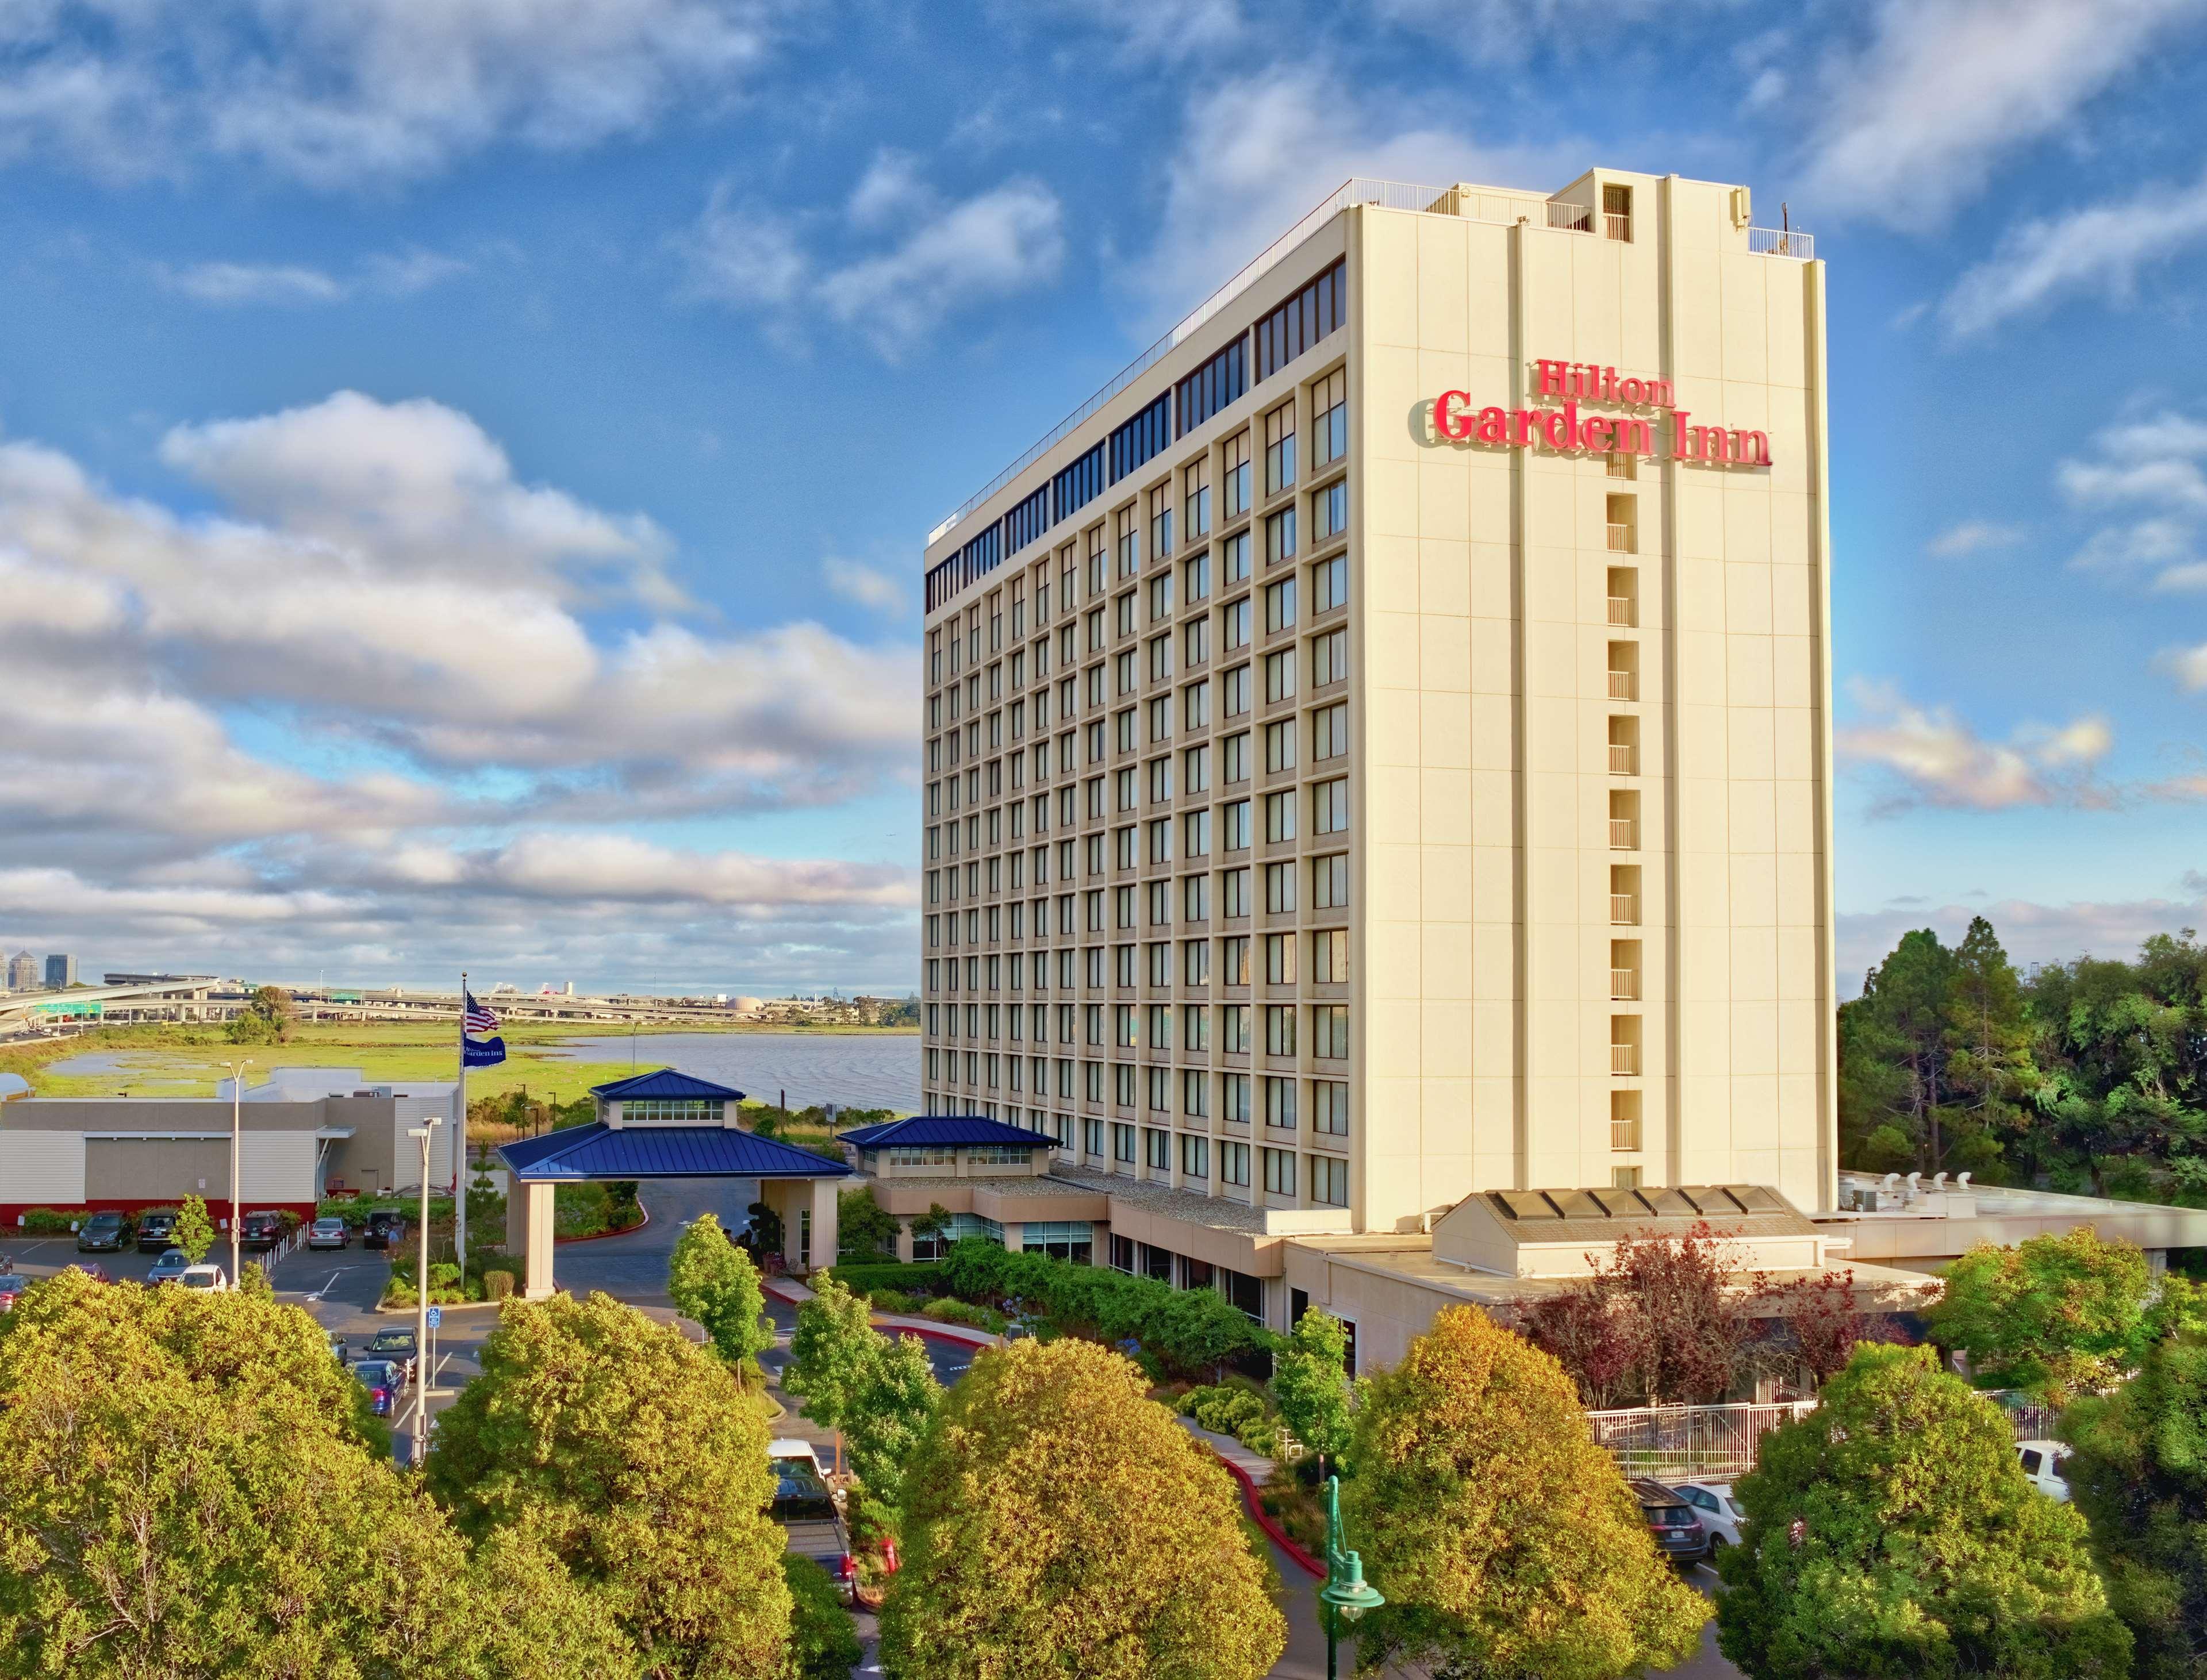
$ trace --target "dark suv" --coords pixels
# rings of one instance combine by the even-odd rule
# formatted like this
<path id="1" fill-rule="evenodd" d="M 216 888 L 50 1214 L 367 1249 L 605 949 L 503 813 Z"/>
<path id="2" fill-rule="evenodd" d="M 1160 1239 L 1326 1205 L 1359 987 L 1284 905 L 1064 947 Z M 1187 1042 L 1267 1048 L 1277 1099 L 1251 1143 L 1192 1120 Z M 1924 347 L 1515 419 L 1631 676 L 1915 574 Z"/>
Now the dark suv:
<path id="1" fill-rule="evenodd" d="M 398 1247 L 403 1243 L 405 1229 L 405 1222 L 404 1215 L 392 1211 L 380 1210 L 372 1212 L 367 1222 L 362 1238 L 363 1247 L 369 1249 L 392 1249 Z"/>
<path id="2" fill-rule="evenodd" d="M 1652 1478 L 1631 1478 L 1629 1484 L 1659 1550 L 1668 1557 L 1693 1563 L 1709 1556 L 1709 1540 L 1691 1507 L 1677 1490 Z"/>
<path id="3" fill-rule="evenodd" d="M 123 1213 L 108 1211 L 91 1214 L 80 1226 L 75 1244 L 78 1253 L 120 1252 L 130 1247 L 134 1231 L 129 1221 Z"/>
<path id="4" fill-rule="evenodd" d="M 151 1210 L 141 1213 L 137 1223 L 137 1246 L 141 1252 L 160 1253 L 171 1246 L 178 1214 L 173 1210 Z"/>
<path id="5" fill-rule="evenodd" d="M 272 1249 L 282 1239 L 282 1222 L 278 1214 L 272 1211 L 255 1211 L 244 1213 L 240 1224 L 240 1240 L 242 1247 L 265 1250 Z"/>

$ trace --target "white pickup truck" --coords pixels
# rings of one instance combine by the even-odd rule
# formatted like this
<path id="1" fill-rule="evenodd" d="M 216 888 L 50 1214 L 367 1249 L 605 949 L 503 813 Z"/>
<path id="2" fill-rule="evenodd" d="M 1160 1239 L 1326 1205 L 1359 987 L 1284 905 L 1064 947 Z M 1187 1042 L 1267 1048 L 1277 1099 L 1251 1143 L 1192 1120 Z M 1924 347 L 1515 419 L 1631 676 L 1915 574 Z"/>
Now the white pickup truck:
<path id="1" fill-rule="evenodd" d="M 769 1512 L 785 1529 L 787 1550 L 819 1563 L 838 1582 L 848 1599 L 856 1590 L 856 1569 L 843 1517 L 810 1442 L 784 1438 L 769 1442 L 769 1456 L 777 1482 Z"/>

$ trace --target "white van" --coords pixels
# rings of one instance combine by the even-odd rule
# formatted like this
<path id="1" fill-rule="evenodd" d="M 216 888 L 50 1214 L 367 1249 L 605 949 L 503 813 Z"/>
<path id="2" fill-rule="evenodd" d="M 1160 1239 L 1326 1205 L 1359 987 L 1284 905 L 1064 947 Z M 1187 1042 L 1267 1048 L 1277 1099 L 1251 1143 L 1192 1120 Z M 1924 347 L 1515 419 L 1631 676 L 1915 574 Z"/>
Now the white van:
<path id="1" fill-rule="evenodd" d="M 177 1276 L 176 1281 L 184 1289 L 218 1292 L 226 1292 L 230 1287 L 223 1268 L 213 1264 L 201 1264 L 187 1266 Z"/>
<path id="2" fill-rule="evenodd" d="M 2072 1450 L 2061 1443 L 2044 1439 L 2026 1440 L 2018 1444 L 2019 1462 L 2027 1479 L 2042 1494 L 2065 1504 L 2071 1500 L 2071 1492 L 2066 1476 L 2066 1465 Z"/>

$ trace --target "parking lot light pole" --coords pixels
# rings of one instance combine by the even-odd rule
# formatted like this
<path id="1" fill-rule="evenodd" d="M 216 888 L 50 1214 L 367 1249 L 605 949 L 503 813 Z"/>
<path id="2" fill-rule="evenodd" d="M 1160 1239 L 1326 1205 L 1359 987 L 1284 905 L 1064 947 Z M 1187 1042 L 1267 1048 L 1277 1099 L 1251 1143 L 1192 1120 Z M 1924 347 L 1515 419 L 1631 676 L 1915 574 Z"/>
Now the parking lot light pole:
<path id="1" fill-rule="evenodd" d="M 230 1072 L 233 1088 L 233 1122 L 230 1157 L 230 1226 L 231 1268 L 230 1283 L 234 1289 L 242 1282 L 240 1220 L 241 1193 L 240 1139 L 242 1116 L 242 1093 L 245 1070 L 252 1065 L 252 1058 L 246 1058 L 236 1063 L 221 1063 Z"/>
<path id="2" fill-rule="evenodd" d="M 418 1468 L 426 1457 L 427 1397 L 429 1374 L 427 1368 L 428 1326 L 428 1215 L 431 1140 L 437 1121 L 432 1116 L 424 1126 L 409 1129 L 409 1136 L 419 1140 L 421 1146 L 420 1213 L 416 1286 L 417 1305 L 417 1330 L 414 1377 L 416 1391 L 415 1416 L 410 1456 L 412 1463 Z"/>
<path id="3" fill-rule="evenodd" d="M 1344 1619 L 1353 1622 L 1367 1611 L 1385 1605 L 1385 1598 L 1363 1581 L 1361 1555 L 1344 1547 L 1338 1501 L 1338 1475 L 1327 1478 L 1326 1579 L 1317 1593 L 1325 1611 L 1328 1680 L 1337 1680 L 1338 1622 Z"/>

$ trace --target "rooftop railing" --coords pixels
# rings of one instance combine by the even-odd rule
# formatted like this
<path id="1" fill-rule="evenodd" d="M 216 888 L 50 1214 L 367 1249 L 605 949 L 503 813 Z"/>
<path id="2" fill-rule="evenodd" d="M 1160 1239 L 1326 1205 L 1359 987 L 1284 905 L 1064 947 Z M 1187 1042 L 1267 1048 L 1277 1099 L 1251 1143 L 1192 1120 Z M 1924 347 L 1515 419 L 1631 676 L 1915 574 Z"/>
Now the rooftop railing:
<path id="1" fill-rule="evenodd" d="M 1814 260 L 1814 236 L 1798 230 L 1751 227 L 1748 230 L 1749 253 L 1791 257 L 1803 260 Z"/>

